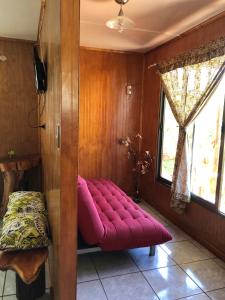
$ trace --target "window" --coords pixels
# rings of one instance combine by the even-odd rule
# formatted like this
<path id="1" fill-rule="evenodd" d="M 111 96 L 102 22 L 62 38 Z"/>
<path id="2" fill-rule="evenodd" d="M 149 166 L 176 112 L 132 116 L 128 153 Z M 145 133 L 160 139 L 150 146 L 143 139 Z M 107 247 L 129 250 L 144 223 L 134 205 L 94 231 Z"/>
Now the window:
<path id="1" fill-rule="evenodd" d="M 225 82 L 225 75 L 217 87 L 215 91 L 205 106 L 192 124 L 187 129 L 189 147 L 192 151 L 189 159 L 191 166 L 191 190 L 194 197 L 205 203 L 207 203 L 225 214 L 225 152 L 224 148 L 225 130 L 225 96 L 224 92 Z M 162 107 L 160 131 L 159 164 L 158 173 L 160 178 L 169 183 L 172 179 L 173 170 L 174 166 L 179 127 L 173 115 L 164 93 L 162 99 Z"/>

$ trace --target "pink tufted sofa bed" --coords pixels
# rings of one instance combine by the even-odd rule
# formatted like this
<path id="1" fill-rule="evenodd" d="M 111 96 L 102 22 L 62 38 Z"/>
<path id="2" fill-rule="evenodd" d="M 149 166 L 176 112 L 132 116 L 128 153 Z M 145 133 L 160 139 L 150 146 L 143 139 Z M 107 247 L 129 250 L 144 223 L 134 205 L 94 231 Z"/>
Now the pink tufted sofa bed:
<path id="1" fill-rule="evenodd" d="M 150 246 L 150 255 L 154 255 L 155 245 L 164 243 L 172 239 L 172 238 L 166 228 L 150 215 L 143 210 L 136 204 L 117 186 L 112 181 L 103 179 L 95 180 L 86 180 L 79 176 L 78 177 L 78 224 L 79 230 L 85 242 L 91 245 L 98 245 L 103 250 L 108 251 Z"/>

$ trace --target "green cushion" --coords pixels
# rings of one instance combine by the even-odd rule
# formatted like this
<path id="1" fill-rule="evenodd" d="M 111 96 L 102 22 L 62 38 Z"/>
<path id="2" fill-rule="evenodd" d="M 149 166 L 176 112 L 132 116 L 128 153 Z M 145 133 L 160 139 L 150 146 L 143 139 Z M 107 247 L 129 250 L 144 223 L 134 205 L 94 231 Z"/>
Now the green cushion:
<path id="1" fill-rule="evenodd" d="M 30 249 L 46 247 L 48 246 L 47 223 L 47 214 L 45 208 L 43 195 L 41 193 L 33 192 L 17 192 L 10 195 L 9 203 L 7 212 L 4 217 L 3 222 L 2 234 L 0 238 L 0 249 L 5 251 L 22 250 L 26 250 Z"/>
<path id="2" fill-rule="evenodd" d="M 9 202 L 7 208 L 8 212 L 28 213 L 33 212 L 37 212 L 45 214 L 46 210 L 44 201 L 44 197 L 42 193 L 38 192 L 28 191 L 19 191 L 12 193 L 9 197 Z"/>

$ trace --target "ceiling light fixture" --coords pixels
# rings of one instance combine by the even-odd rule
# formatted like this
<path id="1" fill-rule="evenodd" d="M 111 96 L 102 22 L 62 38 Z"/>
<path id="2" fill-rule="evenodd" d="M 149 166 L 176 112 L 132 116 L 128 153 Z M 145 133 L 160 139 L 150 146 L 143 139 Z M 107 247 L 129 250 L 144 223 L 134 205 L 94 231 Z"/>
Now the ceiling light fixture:
<path id="1" fill-rule="evenodd" d="M 123 7 L 129 0 L 116 0 L 114 1 L 120 5 L 120 8 L 119 13 L 117 17 L 109 20 L 106 23 L 106 25 L 108 28 L 118 30 L 120 33 L 127 29 L 130 29 L 134 27 L 135 25 L 135 23 L 130 19 L 124 16 Z"/>

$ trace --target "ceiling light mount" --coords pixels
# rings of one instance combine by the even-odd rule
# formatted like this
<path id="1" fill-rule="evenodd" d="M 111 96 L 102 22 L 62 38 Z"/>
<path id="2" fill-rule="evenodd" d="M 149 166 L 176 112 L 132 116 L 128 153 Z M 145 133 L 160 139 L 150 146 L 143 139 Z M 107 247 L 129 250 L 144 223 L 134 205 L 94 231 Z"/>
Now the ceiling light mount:
<path id="1" fill-rule="evenodd" d="M 135 25 L 135 23 L 130 19 L 124 16 L 123 7 L 123 5 L 127 4 L 129 0 L 115 0 L 116 3 L 120 5 L 120 8 L 119 13 L 117 17 L 109 20 L 106 22 L 106 26 L 111 29 L 118 30 L 118 32 L 122 33 L 124 30 L 133 28 Z"/>
<path id="2" fill-rule="evenodd" d="M 130 0 L 116 0 L 114 1 L 120 5 L 124 5 Z"/>

